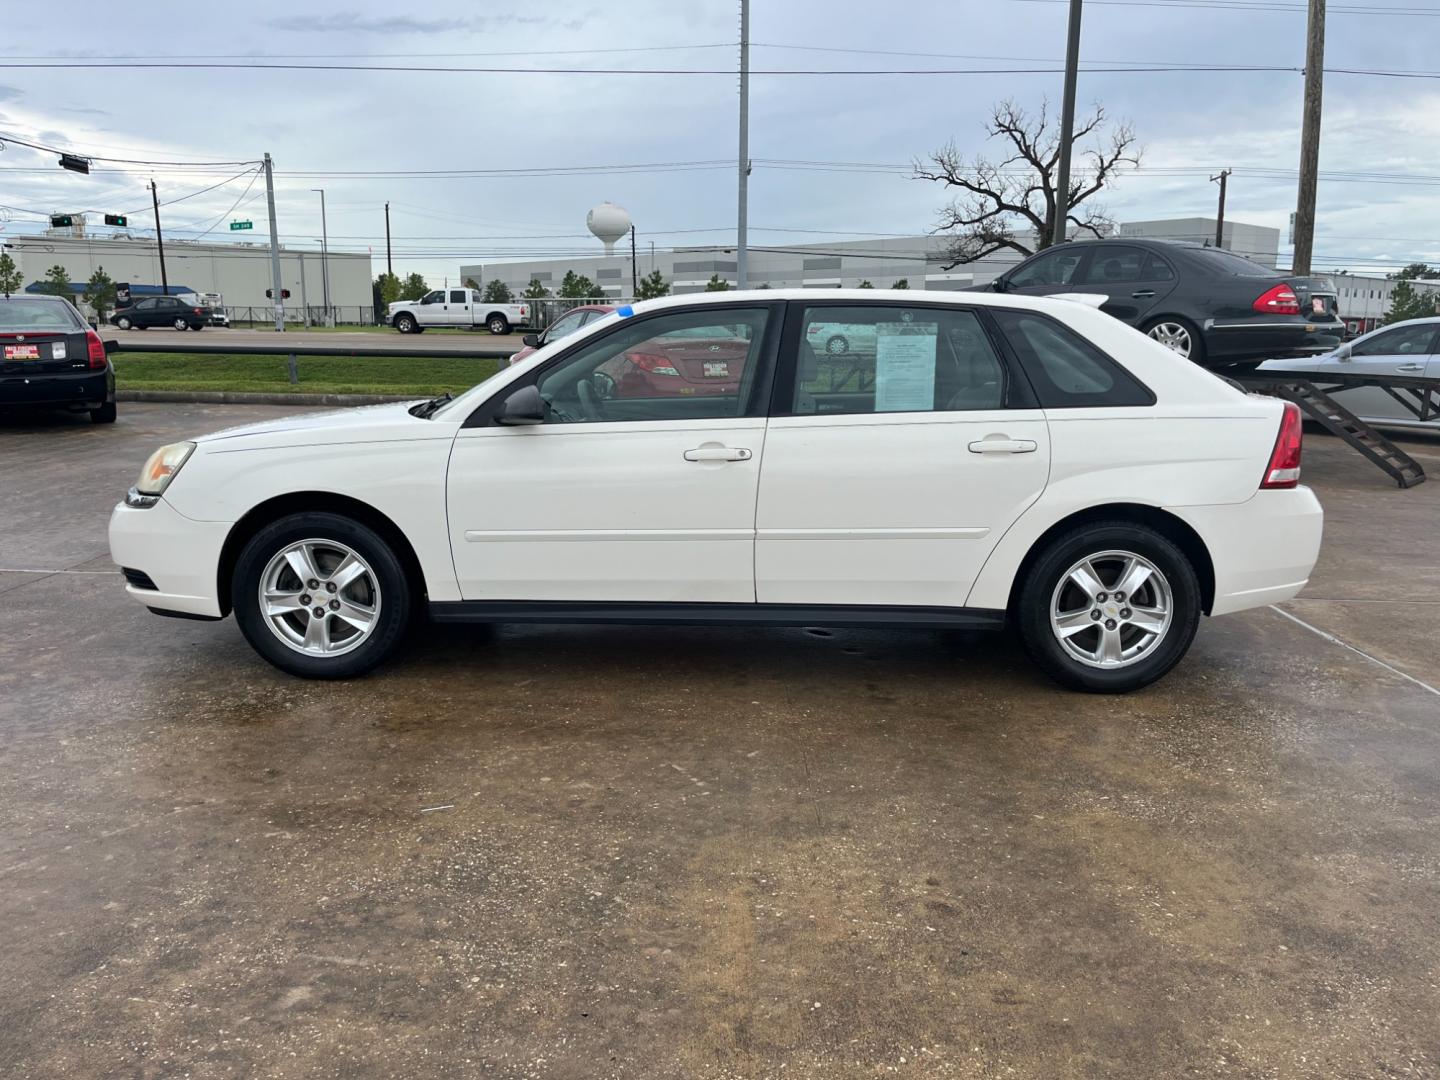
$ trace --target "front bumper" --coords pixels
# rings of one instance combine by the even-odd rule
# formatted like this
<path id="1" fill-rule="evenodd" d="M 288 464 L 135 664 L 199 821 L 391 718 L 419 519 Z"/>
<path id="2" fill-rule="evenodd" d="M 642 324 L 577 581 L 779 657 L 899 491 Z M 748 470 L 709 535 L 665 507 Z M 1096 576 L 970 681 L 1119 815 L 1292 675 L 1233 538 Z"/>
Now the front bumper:
<path id="1" fill-rule="evenodd" d="M 1165 508 L 1191 525 L 1205 543 L 1215 570 L 1215 592 L 1210 615 L 1221 615 L 1291 599 L 1306 585 L 1318 557 L 1323 529 L 1323 510 L 1312 490 L 1302 485 L 1293 489 L 1261 490 L 1244 503 Z"/>
<path id="2" fill-rule="evenodd" d="M 26 405 L 45 406 L 67 406 L 77 408 L 95 408 L 113 399 L 113 375 L 108 369 L 71 372 L 38 373 L 33 375 L 8 374 L 0 377 L 0 406 Z"/>
<path id="3" fill-rule="evenodd" d="M 108 532 L 111 557 L 119 566 L 144 573 L 157 587 L 153 590 L 126 584 L 126 592 L 146 606 L 160 611 L 215 618 L 224 616 L 219 600 L 218 568 L 222 549 L 232 523 L 197 521 L 183 516 L 164 499 L 147 508 L 134 508 L 120 502 L 112 512 Z"/>
<path id="4" fill-rule="evenodd" d="M 1308 320 L 1301 316 L 1257 316 L 1253 318 L 1218 318 L 1205 320 L 1203 328 L 1208 359 L 1230 361 L 1304 355 L 1327 351 L 1336 347 L 1345 335 L 1345 325 L 1342 320 L 1331 318 Z"/>

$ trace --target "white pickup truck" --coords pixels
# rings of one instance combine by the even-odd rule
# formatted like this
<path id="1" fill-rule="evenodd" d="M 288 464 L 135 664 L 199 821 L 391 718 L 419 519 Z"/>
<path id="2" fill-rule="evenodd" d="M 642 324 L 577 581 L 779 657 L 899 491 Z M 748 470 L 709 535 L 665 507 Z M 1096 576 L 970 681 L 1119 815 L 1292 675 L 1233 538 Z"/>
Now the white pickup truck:
<path id="1" fill-rule="evenodd" d="M 417 301 L 401 301 L 390 304 L 387 309 L 387 322 L 401 333 L 418 333 L 433 327 L 487 328 L 492 334 L 506 334 L 513 326 L 526 325 L 530 317 L 529 305 L 525 303 L 492 303 L 484 301 L 481 293 L 470 288 L 447 288 L 433 290 Z"/>

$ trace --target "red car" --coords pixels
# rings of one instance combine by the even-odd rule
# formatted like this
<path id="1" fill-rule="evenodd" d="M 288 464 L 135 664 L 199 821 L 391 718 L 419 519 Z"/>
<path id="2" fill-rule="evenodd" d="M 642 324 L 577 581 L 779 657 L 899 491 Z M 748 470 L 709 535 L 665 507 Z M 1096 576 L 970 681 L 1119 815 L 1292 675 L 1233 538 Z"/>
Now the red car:
<path id="1" fill-rule="evenodd" d="M 513 365 L 526 358 L 538 349 L 572 334 L 582 327 L 614 311 L 616 305 L 587 305 L 574 308 L 558 319 L 540 334 L 527 334 L 523 338 L 524 347 L 510 357 L 509 363 Z"/>

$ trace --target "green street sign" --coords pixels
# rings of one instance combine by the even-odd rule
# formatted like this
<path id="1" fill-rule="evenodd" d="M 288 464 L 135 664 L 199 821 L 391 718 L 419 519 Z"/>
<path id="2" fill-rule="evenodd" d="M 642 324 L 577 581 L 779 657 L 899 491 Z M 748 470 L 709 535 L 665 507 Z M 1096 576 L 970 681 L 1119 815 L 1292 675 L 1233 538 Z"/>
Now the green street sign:
<path id="1" fill-rule="evenodd" d="M 243 221 L 232 221 L 229 226 L 231 231 L 242 230 L 249 230 L 253 229 L 253 222 L 248 219 Z"/>

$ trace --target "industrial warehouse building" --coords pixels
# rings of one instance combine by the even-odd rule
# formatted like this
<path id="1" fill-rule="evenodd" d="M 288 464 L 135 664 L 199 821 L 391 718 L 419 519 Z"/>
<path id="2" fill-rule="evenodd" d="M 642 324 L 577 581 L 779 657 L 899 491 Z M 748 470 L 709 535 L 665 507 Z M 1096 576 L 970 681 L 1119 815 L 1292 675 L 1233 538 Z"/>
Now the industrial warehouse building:
<path id="1" fill-rule="evenodd" d="M 156 240 L 117 236 L 72 235 L 69 229 L 31 235 L 16 235 L 4 240 L 4 249 L 15 260 L 27 286 L 45 280 L 46 272 L 55 264 L 65 266 L 72 284 L 82 286 L 100 266 L 116 283 L 159 287 L 162 281 Z M 273 283 L 268 244 L 210 243 L 166 239 L 164 245 L 166 273 L 172 294 L 183 288 L 200 294 L 219 293 L 227 309 L 252 308 L 273 311 L 273 302 L 265 296 Z M 372 304 L 372 279 L 370 255 L 332 252 L 328 256 L 330 301 L 333 308 L 367 308 Z M 323 306 L 322 260 L 319 251 L 301 252 L 281 247 L 282 286 L 292 292 L 286 307 L 298 320 L 304 301 L 315 311 Z"/>
<path id="2" fill-rule="evenodd" d="M 866 281 L 877 288 L 888 288 L 903 279 L 911 289 L 956 290 L 991 281 L 1020 258 L 1016 253 L 1001 253 L 947 270 L 943 236 L 918 235 L 880 239 L 776 246 L 750 245 L 747 280 L 750 287 L 791 288 L 855 287 Z M 734 287 L 737 273 L 734 247 L 708 246 L 657 252 L 638 250 L 633 266 L 629 250 L 589 257 L 461 265 L 460 279 L 483 282 L 498 278 L 518 294 L 534 279 L 553 292 L 569 270 L 592 279 L 606 297 L 629 297 L 633 290 L 632 278 L 658 270 L 676 294 L 701 292 L 714 275 Z M 1116 235 L 1144 238 L 1214 241 L 1215 219 L 1189 218 L 1138 222 L 1119 226 Z M 1276 265 L 1280 235 L 1277 229 L 1226 221 L 1223 234 L 1226 248 L 1238 245 L 1247 256 L 1270 266 Z"/>

